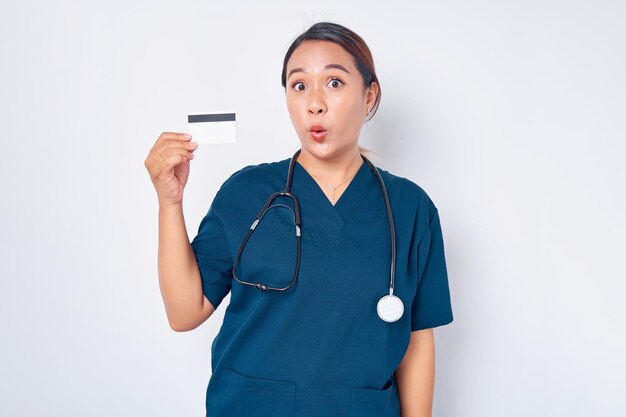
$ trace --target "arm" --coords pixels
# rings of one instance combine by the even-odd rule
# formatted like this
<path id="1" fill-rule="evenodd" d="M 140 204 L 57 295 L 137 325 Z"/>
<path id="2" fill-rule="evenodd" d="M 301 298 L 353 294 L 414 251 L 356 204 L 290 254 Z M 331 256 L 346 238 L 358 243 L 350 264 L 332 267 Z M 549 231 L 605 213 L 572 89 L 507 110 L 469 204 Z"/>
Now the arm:
<path id="1" fill-rule="evenodd" d="M 432 328 L 412 331 L 408 349 L 402 361 L 396 370 L 396 377 L 402 412 L 402 417 L 431 417 L 434 389 L 435 365 L 435 356 L 434 333 Z"/>
<path id="2" fill-rule="evenodd" d="M 182 207 L 182 203 L 166 205 L 159 205 L 159 235 L 158 258 L 159 284 L 166 311 L 167 317 L 171 328 L 176 331 L 187 331 L 196 328 L 210 317 L 215 309 L 203 294 L 200 272 L 186 230 Z"/>

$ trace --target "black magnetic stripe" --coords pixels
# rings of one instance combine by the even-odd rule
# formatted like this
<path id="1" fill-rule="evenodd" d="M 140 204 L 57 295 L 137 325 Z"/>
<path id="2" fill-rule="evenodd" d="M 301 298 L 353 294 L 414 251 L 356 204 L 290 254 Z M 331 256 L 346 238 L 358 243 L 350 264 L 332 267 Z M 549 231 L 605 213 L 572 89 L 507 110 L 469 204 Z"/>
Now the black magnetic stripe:
<path id="1" fill-rule="evenodd" d="M 215 114 L 193 115 L 188 115 L 188 123 L 212 122 L 223 121 L 235 121 L 235 113 L 225 113 L 223 114 Z"/>

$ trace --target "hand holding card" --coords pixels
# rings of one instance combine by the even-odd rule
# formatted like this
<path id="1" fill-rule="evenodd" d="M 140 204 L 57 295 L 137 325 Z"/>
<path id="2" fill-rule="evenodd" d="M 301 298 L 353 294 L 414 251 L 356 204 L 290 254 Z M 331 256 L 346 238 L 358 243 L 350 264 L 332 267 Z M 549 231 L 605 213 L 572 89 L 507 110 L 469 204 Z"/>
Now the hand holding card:
<path id="1" fill-rule="evenodd" d="M 188 122 L 189 132 L 192 136 L 194 141 L 200 144 L 236 143 L 236 118 L 235 113 L 210 113 L 206 114 L 188 114 Z"/>

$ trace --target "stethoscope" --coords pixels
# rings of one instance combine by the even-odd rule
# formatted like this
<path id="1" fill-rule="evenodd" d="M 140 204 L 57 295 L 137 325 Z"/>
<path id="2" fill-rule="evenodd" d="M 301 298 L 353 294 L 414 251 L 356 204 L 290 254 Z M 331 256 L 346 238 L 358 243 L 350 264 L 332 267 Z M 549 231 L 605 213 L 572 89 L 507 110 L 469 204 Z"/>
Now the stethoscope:
<path id="1" fill-rule="evenodd" d="M 301 149 L 300 149 L 291 157 L 285 190 L 273 193 L 266 202 L 250 227 L 239 249 L 233 265 L 232 272 L 234 277 L 239 283 L 253 287 L 263 291 L 284 291 L 292 287 L 295 283 L 299 270 L 301 251 L 301 244 L 300 213 L 298 200 L 291 190 L 294 166 Z M 269 286 L 261 282 L 249 282 L 239 279 L 236 274 L 236 268 L 246 243 L 267 210 L 280 205 L 289 208 L 294 215 L 294 221 L 296 229 L 297 253 L 295 268 L 291 283 L 283 288 Z M 389 294 L 383 296 L 377 303 L 377 313 L 382 320 L 388 322 L 394 322 L 400 319 L 404 311 L 404 306 L 402 300 L 393 294 L 394 290 L 396 246 L 395 233 L 391 208 L 387 192 L 382 178 L 376 168 L 365 156 L 361 156 L 377 179 L 384 197 L 389 225 L 391 249 L 390 284 Z M 272 200 L 282 196 L 291 198 L 294 204 L 294 211 L 286 205 L 279 204 L 271 206 Z"/>

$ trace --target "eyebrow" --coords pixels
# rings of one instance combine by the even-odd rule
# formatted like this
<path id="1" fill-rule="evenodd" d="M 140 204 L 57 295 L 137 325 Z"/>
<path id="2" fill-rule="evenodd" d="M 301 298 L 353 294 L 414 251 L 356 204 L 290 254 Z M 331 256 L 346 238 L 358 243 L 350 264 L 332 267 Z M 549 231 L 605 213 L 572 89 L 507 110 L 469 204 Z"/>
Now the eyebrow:
<path id="1" fill-rule="evenodd" d="M 350 74 L 350 72 L 343 66 L 339 64 L 329 64 L 324 67 L 324 70 L 330 69 L 335 68 L 333 69 L 338 69 Z M 287 77 L 288 79 L 293 73 L 298 72 L 302 72 L 306 73 L 306 71 L 302 68 L 293 68 L 289 73 Z"/>

